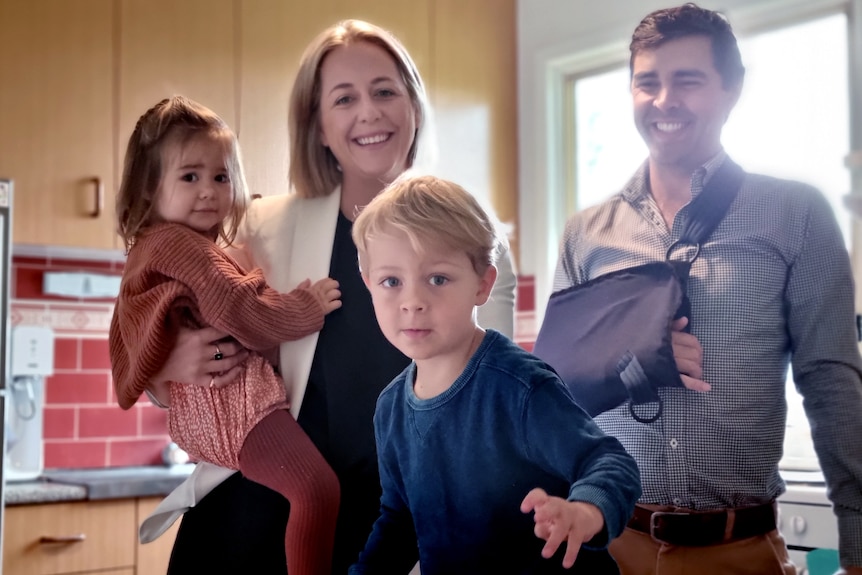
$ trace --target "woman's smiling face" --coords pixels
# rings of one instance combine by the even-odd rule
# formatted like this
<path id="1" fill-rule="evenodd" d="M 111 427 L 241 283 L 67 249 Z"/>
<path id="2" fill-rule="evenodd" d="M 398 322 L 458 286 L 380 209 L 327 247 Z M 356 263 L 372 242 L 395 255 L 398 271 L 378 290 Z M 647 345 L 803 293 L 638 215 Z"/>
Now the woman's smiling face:
<path id="1" fill-rule="evenodd" d="M 382 48 L 368 42 L 359 42 L 335 48 L 326 57 L 320 69 L 320 118 L 322 143 L 333 153 L 339 164 L 345 179 L 374 179 L 387 184 L 409 167 L 407 157 L 414 140 L 417 128 L 416 111 L 393 58 Z"/>

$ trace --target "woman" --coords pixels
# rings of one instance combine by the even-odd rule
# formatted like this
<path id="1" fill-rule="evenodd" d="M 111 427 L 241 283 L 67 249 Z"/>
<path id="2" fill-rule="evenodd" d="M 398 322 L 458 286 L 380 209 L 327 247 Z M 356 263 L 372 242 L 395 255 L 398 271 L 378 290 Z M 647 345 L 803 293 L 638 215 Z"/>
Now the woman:
<path id="1" fill-rule="evenodd" d="M 287 292 L 305 278 L 329 276 L 339 281 L 344 306 L 327 316 L 321 333 L 280 345 L 280 363 L 291 400 L 291 411 L 339 477 L 342 491 L 332 573 L 344 574 L 357 558 L 378 515 L 380 490 L 371 418 L 378 394 L 408 363 L 408 359 L 387 342 L 376 323 L 369 294 L 359 275 L 356 250 L 350 236 L 354 215 L 390 182 L 416 163 L 428 121 L 428 108 L 424 85 L 409 54 L 393 35 L 371 24 L 349 19 L 324 31 L 309 45 L 302 59 L 290 99 L 290 178 L 296 194 L 274 196 L 254 201 L 244 222 L 236 256 L 246 268 L 261 267 L 270 286 Z M 168 573 L 209 572 L 237 572 L 284 573 L 283 536 L 288 510 L 281 497 L 228 470 L 201 464 L 190 479 L 175 491 L 141 527 L 142 538 L 150 540 L 187 508 L 174 548 Z M 215 360 L 213 343 L 226 335 L 213 330 L 202 330 L 184 336 L 158 378 L 202 385 L 223 385 L 231 381 L 245 353 L 235 344 L 219 341 L 221 359 Z M 515 279 L 508 254 L 499 264 L 498 279 L 490 301 L 480 309 L 479 323 L 512 336 Z"/>

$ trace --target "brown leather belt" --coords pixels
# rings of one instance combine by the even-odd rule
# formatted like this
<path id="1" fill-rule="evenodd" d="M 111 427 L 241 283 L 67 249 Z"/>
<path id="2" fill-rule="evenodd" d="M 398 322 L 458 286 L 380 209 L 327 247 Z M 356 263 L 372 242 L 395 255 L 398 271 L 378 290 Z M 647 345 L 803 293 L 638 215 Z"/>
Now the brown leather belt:
<path id="1" fill-rule="evenodd" d="M 682 546 L 705 546 L 731 542 L 768 533 L 776 529 L 776 505 L 772 502 L 758 506 L 711 511 L 671 510 L 667 511 L 650 509 L 637 504 L 634 513 L 628 524 L 629 528 L 649 534 L 656 542 Z"/>

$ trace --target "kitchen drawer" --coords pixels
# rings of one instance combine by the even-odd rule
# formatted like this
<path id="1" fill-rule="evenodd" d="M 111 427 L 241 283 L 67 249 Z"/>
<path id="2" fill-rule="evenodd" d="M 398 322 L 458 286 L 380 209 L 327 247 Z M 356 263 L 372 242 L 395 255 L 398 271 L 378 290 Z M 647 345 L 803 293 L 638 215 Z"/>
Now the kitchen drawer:
<path id="1" fill-rule="evenodd" d="M 10 575 L 53 575 L 93 571 L 114 569 L 108 574 L 133 575 L 135 563 L 136 500 L 105 501 L 13 506 L 6 508 L 4 536 L 3 573 Z"/>

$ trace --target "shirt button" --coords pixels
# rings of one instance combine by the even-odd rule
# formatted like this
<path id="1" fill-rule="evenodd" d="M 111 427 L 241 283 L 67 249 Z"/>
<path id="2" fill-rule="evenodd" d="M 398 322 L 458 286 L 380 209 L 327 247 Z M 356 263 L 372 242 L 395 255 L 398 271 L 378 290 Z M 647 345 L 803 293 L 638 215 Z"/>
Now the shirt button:
<path id="1" fill-rule="evenodd" d="M 678 442 L 676 438 L 672 438 L 669 443 L 672 449 L 676 449 L 678 446 Z"/>
<path id="2" fill-rule="evenodd" d="M 680 507 L 682 506 L 682 500 L 679 498 L 674 498 L 672 501 L 675 506 Z"/>

